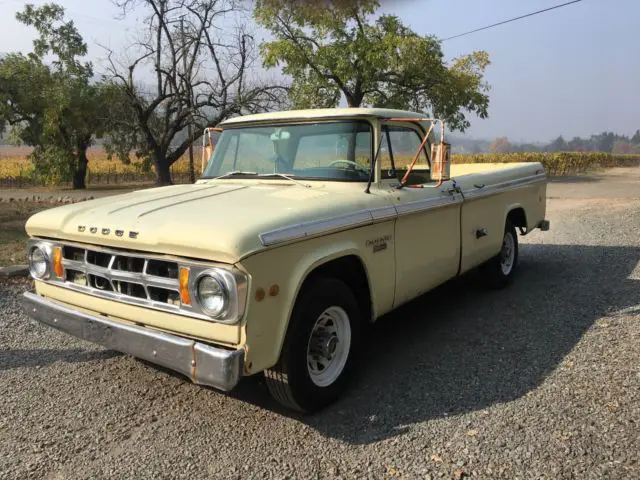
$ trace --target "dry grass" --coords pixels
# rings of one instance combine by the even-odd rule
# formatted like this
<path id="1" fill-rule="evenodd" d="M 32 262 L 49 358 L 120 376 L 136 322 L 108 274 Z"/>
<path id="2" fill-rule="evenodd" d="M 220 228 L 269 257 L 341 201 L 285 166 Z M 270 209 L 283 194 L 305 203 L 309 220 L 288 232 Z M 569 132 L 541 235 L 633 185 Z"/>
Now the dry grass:
<path id="1" fill-rule="evenodd" d="M 13 202 L 11 203 L 2 203 L 0 210 L 0 266 L 4 266 L 18 264 L 26 264 L 26 242 L 28 238 L 24 228 L 27 219 L 33 214 L 50 207 L 49 205 L 31 202 Z"/>
<path id="2" fill-rule="evenodd" d="M 128 165 L 115 158 L 109 159 L 105 150 L 99 147 L 93 147 L 88 150 L 89 168 L 89 179 L 92 175 L 97 176 L 108 174 L 119 175 L 136 175 L 148 172 L 141 160 L 137 159 L 132 155 L 132 160 Z M 0 146 L 0 179 L 15 178 L 30 178 L 33 173 L 33 166 L 28 156 L 33 149 L 26 147 Z M 172 167 L 172 172 L 178 174 L 188 174 L 188 157 L 185 153 Z M 194 149 L 194 161 L 196 170 L 199 174 L 200 164 L 200 149 Z"/>
<path id="3" fill-rule="evenodd" d="M 623 155 L 592 152 L 562 152 L 558 153 L 516 153 L 465 155 L 452 155 L 452 163 L 499 163 L 522 162 L 541 162 L 550 175 L 573 175 L 596 169 L 636 165 L 640 164 L 640 155 Z M 127 185 L 153 183 L 155 179 L 154 173 L 144 166 L 142 161 L 134 159 L 127 165 L 116 159 L 109 159 L 105 151 L 99 147 L 89 149 L 89 170 L 87 178 L 88 185 Z M 11 188 L 36 187 L 43 184 L 33 177 L 33 167 L 28 157 L 31 149 L 24 147 L 12 147 L 0 146 L 0 185 Z M 176 183 L 188 182 L 188 159 L 186 154 L 171 167 Z M 264 167 L 270 170 L 271 166 L 265 167 L 258 162 L 254 162 L 249 158 L 245 158 L 242 163 L 242 169 L 247 170 L 264 171 Z M 402 154 L 396 161 L 397 169 L 412 162 L 413 154 Z M 200 175 L 200 148 L 195 148 L 194 153 L 194 161 L 196 169 L 196 175 Z M 363 159 L 358 159 L 359 163 L 366 163 Z"/>
<path id="4" fill-rule="evenodd" d="M 579 174 L 601 169 L 619 167 L 630 167 L 640 165 L 640 155 L 614 154 L 599 152 L 561 152 L 549 153 L 543 152 L 533 153 L 510 153 L 494 154 L 490 153 L 469 155 L 452 155 L 452 163 L 496 163 L 541 162 L 549 176 L 562 176 Z"/>

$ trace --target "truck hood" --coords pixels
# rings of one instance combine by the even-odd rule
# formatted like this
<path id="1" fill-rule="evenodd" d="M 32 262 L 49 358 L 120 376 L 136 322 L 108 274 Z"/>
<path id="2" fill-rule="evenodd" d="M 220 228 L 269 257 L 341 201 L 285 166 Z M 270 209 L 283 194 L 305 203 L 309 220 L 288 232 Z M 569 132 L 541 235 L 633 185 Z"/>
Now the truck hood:
<path id="1" fill-rule="evenodd" d="M 371 207 L 371 195 L 364 194 L 360 184 L 335 190 L 324 183 L 309 188 L 293 183 L 243 182 L 219 181 L 215 182 L 154 188 L 53 208 L 36 214 L 27 221 L 26 230 L 30 236 L 42 237 L 167 254 L 233 264 L 244 257 L 264 248 L 259 239 L 261 233 L 310 220 L 324 218 Z M 378 203 L 384 199 L 377 197 Z"/>

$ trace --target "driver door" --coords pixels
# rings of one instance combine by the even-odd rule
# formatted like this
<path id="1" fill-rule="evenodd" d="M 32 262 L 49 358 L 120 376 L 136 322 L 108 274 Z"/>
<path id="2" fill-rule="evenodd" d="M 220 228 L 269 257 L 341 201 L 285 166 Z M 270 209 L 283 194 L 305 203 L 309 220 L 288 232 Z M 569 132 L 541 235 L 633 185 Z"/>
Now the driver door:
<path id="1" fill-rule="evenodd" d="M 398 213 L 395 229 L 396 271 L 395 307 L 412 299 L 457 275 L 460 261 L 460 220 L 462 196 L 454 190 L 453 180 L 436 187 L 437 182 L 429 180 L 429 160 L 424 148 L 420 153 L 416 166 L 416 172 L 409 179 L 409 186 L 398 189 L 398 178 L 403 175 L 421 143 L 423 134 L 418 125 L 383 125 L 382 134 L 386 137 L 381 144 L 387 147 L 381 154 L 382 183 L 386 186 Z"/>

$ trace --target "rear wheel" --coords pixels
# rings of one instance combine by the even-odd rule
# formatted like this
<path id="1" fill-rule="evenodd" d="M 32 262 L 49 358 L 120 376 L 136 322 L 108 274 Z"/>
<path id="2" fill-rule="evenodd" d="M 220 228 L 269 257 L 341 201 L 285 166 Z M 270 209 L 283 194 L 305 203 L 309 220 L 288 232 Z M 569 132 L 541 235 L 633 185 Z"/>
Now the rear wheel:
<path id="1" fill-rule="evenodd" d="M 275 399 L 286 407 L 308 413 L 318 410 L 336 400 L 347 386 L 359 345 L 361 316 L 356 299 L 348 286 L 339 280 L 330 278 L 319 278 L 304 288 L 296 302 L 279 361 L 274 367 L 265 371 L 265 379 L 270 392 Z"/>
<path id="2" fill-rule="evenodd" d="M 507 219 L 505 227 L 501 249 L 499 253 L 480 267 L 480 272 L 489 286 L 493 288 L 503 288 L 512 282 L 518 262 L 518 242 L 515 228 L 509 219 Z"/>

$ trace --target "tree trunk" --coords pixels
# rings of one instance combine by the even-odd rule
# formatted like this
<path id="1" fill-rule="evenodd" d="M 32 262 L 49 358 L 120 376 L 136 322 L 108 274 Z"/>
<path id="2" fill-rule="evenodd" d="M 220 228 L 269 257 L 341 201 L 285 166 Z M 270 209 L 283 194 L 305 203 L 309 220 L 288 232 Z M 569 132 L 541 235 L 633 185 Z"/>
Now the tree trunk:
<path id="1" fill-rule="evenodd" d="M 354 93 L 356 94 L 345 95 L 347 103 L 348 108 L 357 108 L 361 107 L 362 102 L 365 96 L 360 93 Z"/>
<path id="2" fill-rule="evenodd" d="M 160 186 L 171 185 L 173 184 L 171 176 L 170 167 L 169 163 L 166 158 L 166 157 L 156 154 L 154 159 L 154 163 L 156 172 L 156 184 Z"/>
<path id="3" fill-rule="evenodd" d="M 73 175 L 73 189 L 86 189 L 86 178 L 88 162 L 87 153 L 87 146 L 79 146 L 77 153 L 77 167 Z"/>
<path id="4" fill-rule="evenodd" d="M 195 175 L 194 161 L 193 148 L 193 142 L 190 142 L 188 147 L 189 161 L 189 173 L 190 183 L 195 183 L 196 180 Z M 189 138 L 192 138 L 192 128 L 190 123 L 188 126 L 188 132 Z"/>

